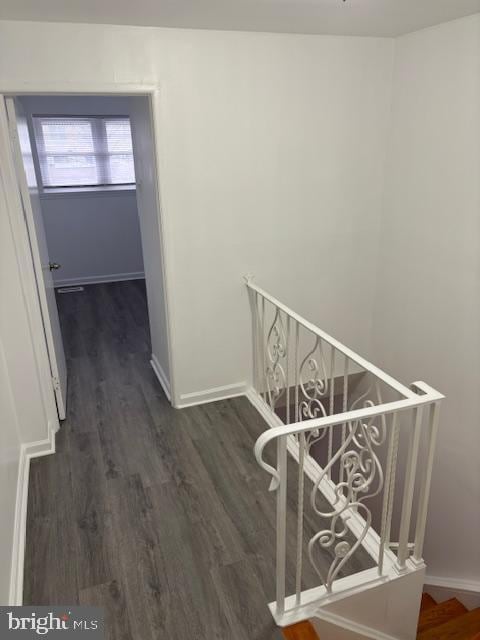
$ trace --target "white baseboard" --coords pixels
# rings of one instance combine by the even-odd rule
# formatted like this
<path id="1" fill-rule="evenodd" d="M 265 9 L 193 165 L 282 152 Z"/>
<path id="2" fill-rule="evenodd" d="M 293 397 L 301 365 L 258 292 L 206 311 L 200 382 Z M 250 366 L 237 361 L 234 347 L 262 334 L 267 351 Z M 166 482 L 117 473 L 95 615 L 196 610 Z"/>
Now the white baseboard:
<path id="1" fill-rule="evenodd" d="M 174 406 L 177 408 L 184 408 L 197 405 L 245 395 L 247 394 L 247 384 L 243 382 L 212 388 L 196 392 L 184 394 L 181 394 L 179 403 Z"/>
<path id="2" fill-rule="evenodd" d="M 140 272 L 134 272 L 110 274 L 72 278 L 56 279 L 54 281 L 54 286 L 55 288 L 67 286 L 76 286 L 94 284 L 141 279 L 145 278 L 144 271 Z"/>
<path id="3" fill-rule="evenodd" d="M 323 623 L 332 625 L 331 633 L 337 638 L 341 638 L 345 640 L 349 638 L 352 640 L 361 638 L 367 640 L 367 639 L 384 640 L 398 640 L 398 637 L 396 637 L 368 626 L 362 624 L 331 612 L 323 610 L 319 608 L 313 617 L 313 625 L 320 637 L 329 637 L 327 629 Z"/>
<path id="4" fill-rule="evenodd" d="M 245 394 L 250 402 L 257 410 L 261 415 L 268 425 L 272 428 L 280 426 L 284 426 L 284 424 L 279 417 L 275 414 L 271 410 L 267 404 L 259 394 L 253 387 L 249 386 L 247 389 Z"/>
<path id="5" fill-rule="evenodd" d="M 426 574 L 424 586 L 426 591 L 437 601 L 442 601 L 456 597 L 460 601 L 469 609 L 473 609 L 480 606 L 480 581 L 473 581 L 447 577 L 434 576 Z"/>
<path id="6" fill-rule="evenodd" d="M 150 363 L 157 377 L 168 400 L 171 402 L 171 397 L 170 384 L 165 373 L 158 360 L 156 356 L 152 353 Z"/>
<path id="7" fill-rule="evenodd" d="M 30 459 L 55 453 L 55 425 L 48 423 L 48 439 L 20 445 L 20 450 L 15 511 L 13 542 L 10 583 L 9 604 L 13 606 L 21 605 L 23 601 L 23 583 L 27 514 Z"/>

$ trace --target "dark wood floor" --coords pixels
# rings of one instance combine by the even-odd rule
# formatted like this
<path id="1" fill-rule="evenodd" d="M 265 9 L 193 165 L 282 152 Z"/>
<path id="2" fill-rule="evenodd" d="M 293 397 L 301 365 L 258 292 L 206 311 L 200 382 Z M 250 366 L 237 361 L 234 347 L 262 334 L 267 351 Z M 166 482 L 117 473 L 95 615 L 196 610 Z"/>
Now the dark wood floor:
<path id="1" fill-rule="evenodd" d="M 274 598 L 275 497 L 266 491 L 269 479 L 257 465 L 252 450 L 256 438 L 267 426 L 244 397 L 181 410 L 171 408 L 149 364 L 150 346 L 144 281 L 88 286 L 83 292 L 57 295 L 69 373 L 67 418 L 57 435 L 57 454 L 32 461 L 29 490 L 24 604 L 91 604 L 106 608 L 107 637 L 112 640 L 212 640 L 271 640 L 280 636 L 265 605 Z M 295 485 L 289 491 L 288 539 L 292 557 L 295 543 Z M 318 578 L 305 559 L 305 588 L 319 584 Z M 351 573 L 365 567 L 369 562 L 365 556 L 348 568 Z M 293 556 L 288 565 L 288 591 L 293 592 Z M 307 518 L 305 538 L 320 526 Z"/>

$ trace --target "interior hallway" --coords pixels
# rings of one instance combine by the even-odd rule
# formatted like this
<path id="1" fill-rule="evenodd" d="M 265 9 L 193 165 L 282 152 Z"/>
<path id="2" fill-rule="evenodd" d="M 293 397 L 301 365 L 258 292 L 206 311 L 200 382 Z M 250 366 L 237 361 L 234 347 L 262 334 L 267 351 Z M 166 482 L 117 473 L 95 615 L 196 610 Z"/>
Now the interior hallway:
<path id="1" fill-rule="evenodd" d="M 67 418 L 57 435 L 57 454 L 32 460 L 29 491 L 24 596 L 24 604 L 90 604 L 106 608 L 106 637 L 112 640 L 178 639 L 265 640 L 281 638 L 265 605 L 274 598 L 275 536 L 275 496 L 267 492 L 269 478 L 257 465 L 252 450 L 256 438 L 267 426 L 245 397 L 179 410 L 171 408 L 150 366 L 150 345 L 144 280 L 87 286 L 83 292 L 57 295 L 69 372 Z M 296 485 L 290 484 L 288 546 L 294 556 Z M 319 585 L 319 579 L 305 558 L 305 588 Z M 350 572 L 372 565 L 366 554 L 349 567 Z M 294 563 L 288 565 L 288 593 L 294 592 Z M 305 539 L 313 535 L 313 527 L 307 517 Z"/>

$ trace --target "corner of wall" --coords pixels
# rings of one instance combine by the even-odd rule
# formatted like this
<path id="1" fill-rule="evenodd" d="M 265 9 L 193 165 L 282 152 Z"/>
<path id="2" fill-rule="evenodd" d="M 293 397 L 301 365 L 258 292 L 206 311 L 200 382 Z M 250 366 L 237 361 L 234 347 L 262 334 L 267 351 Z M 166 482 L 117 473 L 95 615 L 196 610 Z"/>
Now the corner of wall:
<path id="1" fill-rule="evenodd" d="M 172 402 L 170 383 L 163 368 L 162 367 L 156 355 L 152 353 L 150 363 L 157 378 L 169 402 Z"/>
<path id="2" fill-rule="evenodd" d="M 23 600 L 24 559 L 25 554 L 29 477 L 30 459 L 55 453 L 55 425 L 48 422 L 48 437 L 44 440 L 21 445 L 20 452 L 17 482 L 13 539 L 12 555 L 10 579 L 9 604 L 13 606 L 21 605 Z"/>

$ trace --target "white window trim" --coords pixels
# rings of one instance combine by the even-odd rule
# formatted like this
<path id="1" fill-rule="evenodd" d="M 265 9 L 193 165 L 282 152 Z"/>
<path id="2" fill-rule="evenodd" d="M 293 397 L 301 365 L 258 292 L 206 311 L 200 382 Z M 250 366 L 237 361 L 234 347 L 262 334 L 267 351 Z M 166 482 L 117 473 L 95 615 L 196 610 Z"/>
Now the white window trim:
<path id="1" fill-rule="evenodd" d="M 136 195 L 136 184 L 129 184 L 127 185 L 90 186 L 88 187 L 75 187 L 39 189 L 39 197 L 44 200 L 73 197 L 78 198 L 119 197 L 132 195 Z"/>
<path id="2" fill-rule="evenodd" d="M 95 119 L 99 121 L 97 126 L 105 128 L 105 119 L 126 119 L 130 120 L 130 116 L 123 114 L 90 115 L 78 114 L 61 114 L 33 113 L 30 115 L 31 123 L 31 137 L 33 142 L 32 149 L 34 164 L 36 168 L 38 188 L 39 196 L 43 199 L 47 199 L 51 196 L 56 198 L 71 195 L 87 197 L 100 194 L 111 195 L 116 191 L 123 192 L 123 195 L 127 191 L 136 191 L 136 183 L 87 185 L 83 186 L 77 185 L 57 187 L 44 187 L 39 152 L 37 141 L 43 137 L 43 131 L 40 125 L 37 125 L 35 119 L 59 118 L 72 119 L 78 118 Z M 100 171 L 104 170 L 101 162 L 100 164 Z M 102 181 L 107 177 L 102 173 Z M 100 155 L 96 150 L 94 155 Z"/>

